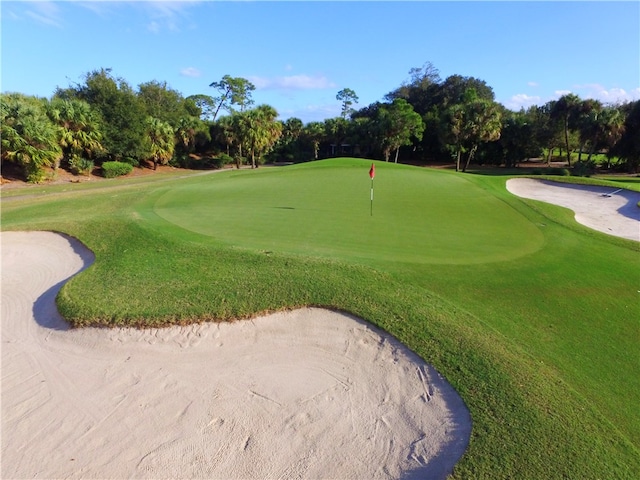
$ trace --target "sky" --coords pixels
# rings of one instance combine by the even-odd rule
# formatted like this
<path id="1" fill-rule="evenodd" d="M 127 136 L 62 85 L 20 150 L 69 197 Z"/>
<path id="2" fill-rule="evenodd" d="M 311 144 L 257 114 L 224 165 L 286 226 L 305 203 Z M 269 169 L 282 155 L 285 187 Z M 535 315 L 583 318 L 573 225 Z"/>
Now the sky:
<path id="1" fill-rule="evenodd" d="M 410 69 L 432 63 L 443 80 L 453 74 L 483 79 L 493 90 L 497 101 L 513 110 L 546 103 L 568 92 L 609 103 L 640 100 L 640 2 L 476 1 L 331 1 L 0 1 L 1 28 L 1 90 L 51 98 L 56 88 L 82 83 L 86 73 L 106 67 L 133 87 L 154 80 L 166 83 L 186 97 L 195 94 L 216 95 L 210 84 L 227 75 L 246 78 L 256 86 L 253 96 L 256 105 L 269 104 L 277 110 L 281 119 L 297 117 L 305 123 L 340 116 L 341 106 L 335 95 L 347 87 L 358 95 L 357 109 L 378 101 L 408 80 Z"/>

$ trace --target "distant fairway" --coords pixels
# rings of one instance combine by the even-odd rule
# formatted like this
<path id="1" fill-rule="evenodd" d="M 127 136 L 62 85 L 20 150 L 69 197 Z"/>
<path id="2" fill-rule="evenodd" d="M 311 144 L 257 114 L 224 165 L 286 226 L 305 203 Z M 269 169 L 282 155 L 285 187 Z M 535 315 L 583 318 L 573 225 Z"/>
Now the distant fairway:
<path id="1" fill-rule="evenodd" d="M 369 162 L 364 160 L 331 160 L 277 169 L 261 169 L 257 171 L 242 171 L 222 177 L 211 176 L 197 178 L 169 190 L 155 202 L 154 209 L 159 216 L 185 229 L 215 238 L 227 244 L 253 249 L 349 259 L 371 259 L 378 261 L 457 264 L 480 263 L 512 259 L 535 252 L 543 244 L 543 235 L 533 223 L 491 194 L 462 177 L 440 172 L 378 162 L 372 216 L 370 208 Z"/>

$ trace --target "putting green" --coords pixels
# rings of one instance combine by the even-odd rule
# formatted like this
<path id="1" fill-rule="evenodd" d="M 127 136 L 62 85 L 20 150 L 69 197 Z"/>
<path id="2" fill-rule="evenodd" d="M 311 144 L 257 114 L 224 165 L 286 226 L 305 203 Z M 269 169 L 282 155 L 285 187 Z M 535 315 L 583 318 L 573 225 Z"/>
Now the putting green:
<path id="1" fill-rule="evenodd" d="M 333 159 L 288 167 L 244 170 L 195 178 L 171 189 L 157 199 L 153 209 L 160 217 L 187 230 L 212 237 L 226 244 L 252 249 L 355 260 L 457 264 L 480 263 L 507 260 L 538 251 L 543 243 L 543 235 L 537 227 L 504 202 L 459 175 L 376 161 L 373 208 L 371 212 L 369 168 L 372 162 L 355 159 Z"/>

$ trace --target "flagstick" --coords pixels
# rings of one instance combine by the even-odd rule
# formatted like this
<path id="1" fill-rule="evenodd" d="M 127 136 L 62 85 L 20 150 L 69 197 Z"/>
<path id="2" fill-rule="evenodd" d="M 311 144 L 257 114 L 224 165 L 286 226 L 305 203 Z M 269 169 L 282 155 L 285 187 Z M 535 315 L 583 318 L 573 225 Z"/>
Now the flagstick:
<path id="1" fill-rule="evenodd" d="M 373 186 L 373 178 L 371 178 L 371 217 L 372 215 L 373 198 L 373 191 L 374 193 Z"/>

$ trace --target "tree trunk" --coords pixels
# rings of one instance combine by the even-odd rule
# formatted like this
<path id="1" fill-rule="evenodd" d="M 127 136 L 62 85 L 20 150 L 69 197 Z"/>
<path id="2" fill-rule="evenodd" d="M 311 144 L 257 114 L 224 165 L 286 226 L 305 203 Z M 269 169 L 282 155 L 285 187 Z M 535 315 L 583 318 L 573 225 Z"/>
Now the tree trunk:
<path id="1" fill-rule="evenodd" d="M 396 148 L 394 163 L 397 163 L 398 161 L 399 147 Z"/>
<path id="2" fill-rule="evenodd" d="M 598 137 L 597 133 L 595 133 L 593 138 L 591 142 L 588 156 L 587 161 L 589 162 L 591 159 L 593 152 L 594 152 L 597 141 L 597 137 Z"/>
<path id="3" fill-rule="evenodd" d="M 568 119 L 569 118 L 565 119 L 564 129 L 565 139 L 566 152 L 567 160 L 568 167 L 571 167 L 571 155 L 569 143 L 569 136 Z"/>
<path id="4" fill-rule="evenodd" d="M 585 140 L 584 142 L 582 142 L 579 149 L 578 162 L 581 162 L 581 158 L 586 142 Z"/>
<path id="5" fill-rule="evenodd" d="M 460 169 L 460 167 L 461 151 L 459 148 L 457 152 L 456 163 L 456 171 L 457 173 Z"/>
<path id="6" fill-rule="evenodd" d="M 465 172 L 469 165 L 471 160 L 473 157 L 477 148 L 477 146 L 475 146 L 470 150 L 465 164 L 462 171 Z"/>

